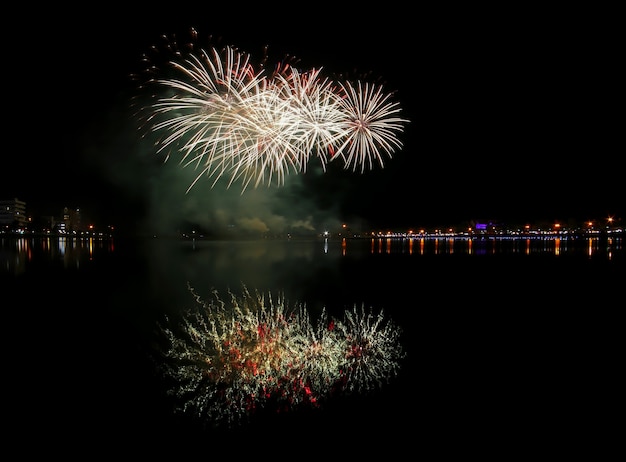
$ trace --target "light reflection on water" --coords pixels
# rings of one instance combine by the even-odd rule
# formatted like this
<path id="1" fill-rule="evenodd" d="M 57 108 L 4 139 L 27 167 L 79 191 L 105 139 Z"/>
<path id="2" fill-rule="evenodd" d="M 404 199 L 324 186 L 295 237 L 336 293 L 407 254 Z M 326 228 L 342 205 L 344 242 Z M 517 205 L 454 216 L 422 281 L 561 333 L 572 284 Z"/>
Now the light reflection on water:
<path id="1" fill-rule="evenodd" d="M 49 265 L 58 266 L 68 269 L 80 269 L 82 265 L 97 258 L 101 255 L 110 254 L 116 250 L 113 239 L 77 238 L 61 236 L 50 236 L 48 237 L 12 237 L 0 239 L 0 272 L 12 273 L 17 275 L 25 272 L 34 265 Z"/>
<path id="2" fill-rule="evenodd" d="M 312 259 L 319 253 L 340 257 L 384 254 L 393 255 L 462 255 L 475 256 L 512 254 L 529 255 L 548 254 L 556 256 L 569 254 L 610 260 L 624 251 L 622 237 L 587 237 L 574 239 L 554 237 L 530 238 L 525 237 L 505 238 L 461 238 L 457 237 L 425 238 L 404 238 L 377 237 L 369 239 L 322 239 L 302 240 L 198 241 L 180 241 L 181 248 L 195 250 L 212 249 L 212 264 L 216 267 L 245 267 L 251 261 L 265 260 L 269 263 L 291 258 Z M 85 263 L 115 252 L 115 239 L 57 237 L 13 237 L 0 239 L 0 272 L 22 274 L 33 265 L 42 264 L 69 269 L 79 269 Z"/>
<path id="3" fill-rule="evenodd" d="M 622 238 L 608 237 L 609 238 L 591 237 L 572 239 L 553 237 L 531 238 L 526 237 L 504 238 L 466 238 L 452 237 L 430 238 L 395 238 L 382 237 L 370 239 L 370 254 L 382 254 L 437 255 L 444 254 L 448 255 L 457 254 L 475 255 L 500 254 L 549 254 L 558 255 L 584 252 L 588 257 L 603 257 L 609 260 L 613 258 L 614 254 L 623 251 Z M 342 255 L 347 255 L 352 243 L 348 244 L 345 239 L 342 245 Z"/>
<path id="4" fill-rule="evenodd" d="M 346 256 L 353 253 L 363 253 L 361 242 L 368 242 L 370 254 L 446 255 L 459 254 L 471 255 L 504 254 L 549 254 L 558 255 L 568 253 L 580 254 L 582 250 L 589 257 L 598 257 L 602 256 L 610 260 L 614 255 L 622 250 L 622 238 L 610 238 L 604 239 L 596 237 L 572 240 L 557 238 L 452 238 L 448 237 L 434 238 L 400 238 L 378 237 L 359 241 L 343 239 L 341 243 L 341 255 Z M 325 242 L 325 253 L 329 252 L 329 244 Z"/>

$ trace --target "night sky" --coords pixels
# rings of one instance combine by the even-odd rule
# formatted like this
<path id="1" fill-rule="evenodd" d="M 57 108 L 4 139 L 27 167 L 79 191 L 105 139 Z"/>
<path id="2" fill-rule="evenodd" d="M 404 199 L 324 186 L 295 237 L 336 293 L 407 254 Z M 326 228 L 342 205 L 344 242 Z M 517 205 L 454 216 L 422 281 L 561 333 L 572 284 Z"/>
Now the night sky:
<path id="1" fill-rule="evenodd" d="M 32 214 L 58 214 L 61 207 L 79 207 L 99 222 L 170 229 L 182 221 L 196 222 L 207 228 L 225 226 L 275 231 L 329 227 L 345 222 L 358 226 L 395 228 L 455 224 L 479 218 L 513 222 L 584 220 L 624 216 L 623 133 L 621 115 L 624 105 L 622 56 L 616 12 L 518 9 L 484 10 L 404 6 L 350 7 L 339 8 L 321 3 L 284 7 L 258 7 L 227 3 L 219 7 L 172 3 L 161 9 L 153 6 L 126 11 L 106 3 L 89 11 L 37 10 L 37 19 L 18 14 L 5 41 L 5 139 L 0 197 L 25 199 Z M 321 67 L 326 76 L 381 82 L 402 106 L 401 116 L 409 120 L 400 137 L 404 148 L 385 160 L 385 166 L 362 174 L 333 165 L 325 174 L 313 165 L 306 173 L 290 174 L 284 187 L 264 186 L 246 192 L 202 181 L 189 193 L 185 192 L 193 172 L 179 166 L 174 158 L 165 163 L 150 143 L 141 138 L 135 114 L 140 90 L 130 75 L 143 71 L 142 54 L 162 45 L 161 35 L 175 36 L 183 43 L 191 26 L 198 31 L 198 43 L 233 45 L 260 62 L 266 50 L 268 65 L 294 56 L 302 71 Z"/>

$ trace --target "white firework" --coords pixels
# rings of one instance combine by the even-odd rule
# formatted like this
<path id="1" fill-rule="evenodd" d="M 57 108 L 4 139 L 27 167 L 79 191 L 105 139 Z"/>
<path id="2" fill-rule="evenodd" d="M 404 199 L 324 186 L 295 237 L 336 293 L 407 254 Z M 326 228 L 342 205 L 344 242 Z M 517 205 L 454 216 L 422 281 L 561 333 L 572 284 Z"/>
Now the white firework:
<path id="1" fill-rule="evenodd" d="M 397 149 L 401 149 L 403 145 L 398 136 L 408 121 L 398 116 L 401 108 L 398 102 L 391 100 L 391 95 L 383 92 L 382 85 L 369 84 L 358 81 L 356 86 L 349 82 L 339 84 L 342 91 L 342 109 L 344 117 L 341 123 L 342 129 L 346 134 L 345 138 L 336 150 L 335 154 L 344 160 L 345 168 L 351 168 L 355 171 L 359 165 L 362 173 L 367 168 L 372 169 L 375 161 L 384 168 L 383 153 L 391 156 Z"/>
<path id="2" fill-rule="evenodd" d="M 303 73 L 290 66 L 290 74 L 286 76 L 282 74 L 278 75 L 275 80 L 275 87 L 279 97 L 288 101 L 288 109 L 293 116 L 294 126 L 292 132 L 291 142 L 295 150 L 300 153 L 299 163 L 302 171 L 306 170 L 307 164 L 311 155 L 316 155 L 325 169 L 328 159 L 334 152 L 334 147 L 345 135 L 341 129 L 341 123 L 344 118 L 340 98 L 335 90 L 333 81 L 320 78 L 321 69 L 314 69 L 309 72 Z"/>
<path id="3" fill-rule="evenodd" d="M 400 105 L 384 92 L 382 86 L 366 83 L 337 82 L 321 77 L 321 68 L 303 72 L 286 63 L 270 76 L 265 75 L 250 63 L 250 55 L 228 46 L 220 52 L 212 47 L 209 52 L 190 53 L 184 58 L 178 54 L 170 63 L 176 77 L 154 80 L 166 94 L 158 97 L 150 107 L 148 119 L 154 132 L 163 133 L 157 152 L 170 152 L 176 150 L 181 153 L 181 164 L 185 167 L 193 166 L 198 172 L 188 191 L 203 177 L 213 178 L 212 188 L 223 175 L 229 175 L 228 188 L 236 181 L 241 181 L 244 190 L 250 185 L 257 187 L 265 183 L 281 185 L 289 173 L 305 172 L 311 157 L 317 157 L 325 171 L 328 161 L 342 159 L 346 169 L 366 171 L 377 165 L 384 167 L 383 155 L 390 156 L 403 146 L 399 136 L 408 120 L 400 117 Z"/>

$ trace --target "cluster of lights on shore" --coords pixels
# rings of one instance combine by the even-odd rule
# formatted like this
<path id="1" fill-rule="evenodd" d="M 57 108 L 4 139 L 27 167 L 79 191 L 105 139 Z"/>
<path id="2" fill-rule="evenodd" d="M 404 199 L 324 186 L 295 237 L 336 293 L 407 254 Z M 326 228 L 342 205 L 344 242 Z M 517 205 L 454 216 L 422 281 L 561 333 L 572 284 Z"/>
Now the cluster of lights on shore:
<path id="1" fill-rule="evenodd" d="M 334 232 L 325 229 L 321 236 L 327 238 L 339 236 L 344 237 L 390 237 L 395 238 L 454 237 L 467 238 L 485 236 L 499 236 L 514 237 L 519 236 L 526 237 L 531 236 L 542 237 L 576 235 L 582 235 L 591 236 L 605 234 L 620 235 L 624 233 L 624 228 L 618 224 L 616 219 L 611 216 L 605 219 L 603 224 L 596 221 L 588 221 L 572 226 L 567 226 L 557 222 L 551 224 L 533 225 L 527 224 L 520 227 L 510 227 L 498 224 L 479 224 L 472 226 L 437 227 L 429 229 L 424 228 L 403 230 L 383 230 L 363 232 L 362 230 L 354 230 L 346 223 L 342 224 L 341 230 Z"/>

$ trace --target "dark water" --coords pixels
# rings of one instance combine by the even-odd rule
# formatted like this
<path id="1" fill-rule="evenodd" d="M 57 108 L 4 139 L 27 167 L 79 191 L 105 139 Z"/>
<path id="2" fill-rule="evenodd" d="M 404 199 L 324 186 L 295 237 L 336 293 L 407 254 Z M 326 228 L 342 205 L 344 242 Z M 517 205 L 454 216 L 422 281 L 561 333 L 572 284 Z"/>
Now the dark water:
<path id="1" fill-rule="evenodd" d="M 388 457 L 443 459 L 461 455 L 497 458 L 555 456 L 570 452 L 599 454 L 613 446 L 621 432 L 617 421 L 623 414 L 624 249 L 621 239 L 575 240 L 415 240 L 192 241 L 160 240 L 66 241 L 12 238 L 1 241 L 0 266 L 6 363 L 4 378 L 11 430 L 33 442 L 23 453 L 85 456 L 201 456 L 207 459 L 252 455 L 288 460 L 304 456 L 357 458 L 378 454 Z M 280 414 L 263 412 L 235 429 L 206 429 L 188 417 L 174 413 L 152 359 L 159 322 L 193 304 L 188 283 L 202 296 L 243 287 L 283 295 L 286 300 L 304 303 L 314 315 L 323 308 L 338 316 L 348 308 L 361 305 L 380 309 L 402 329 L 401 341 L 406 353 L 399 376 L 372 392 L 330 399 L 321 409 L 303 409 Z"/>

